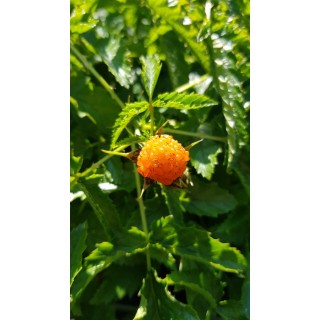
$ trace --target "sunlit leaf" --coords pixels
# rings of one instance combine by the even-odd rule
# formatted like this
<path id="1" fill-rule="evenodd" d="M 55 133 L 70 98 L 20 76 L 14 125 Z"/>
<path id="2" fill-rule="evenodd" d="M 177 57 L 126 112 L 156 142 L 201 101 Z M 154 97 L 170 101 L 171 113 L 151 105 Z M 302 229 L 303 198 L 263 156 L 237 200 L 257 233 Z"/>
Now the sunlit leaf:
<path id="1" fill-rule="evenodd" d="M 196 170 L 198 174 L 202 175 L 206 179 L 210 180 L 214 171 L 215 166 L 218 162 L 217 156 L 223 151 L 220 145 L 213 141 L 206 140 L 190 149 L 190 157 L 191 163 Z"/>
<path id="2" fill-rule="evenodd" d="M 145 89 L 148 95 L 150 101 L 152 100 L 153 94 L 158 78 L 159 77 L 162 65 L 161 64 L 158 55 L 148 55 L 148 56 L 142 59 L 143 64 L 142 73 L 142 77 Z"/>
<path id="3" fill-rule="evenodd" d="M 115 148 L 116 144 L 117 141 L 121 133 L 134 117 L 148 109 L 148 103 L 144 101 L 143 102 L 127 103 L 125 107 L 121 112 L 115 122 L 113 129 L 111 145 L 111 148 Z"/>

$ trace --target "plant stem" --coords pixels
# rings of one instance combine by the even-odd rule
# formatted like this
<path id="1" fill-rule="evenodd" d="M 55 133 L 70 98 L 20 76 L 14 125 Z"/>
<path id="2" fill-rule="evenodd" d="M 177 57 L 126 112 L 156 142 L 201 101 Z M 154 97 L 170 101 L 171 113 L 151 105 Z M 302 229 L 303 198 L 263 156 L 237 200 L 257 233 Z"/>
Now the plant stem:
<path id="1" fill-rule="evenodd" d="M 149 235 L 146 217 L 144 204 L 143 199 L 140 195 L 142 189 L 141 188 L 140 178 L 136 168 L 136 164 L 133 164 L 133 169 L 135 177 L 136 186 L 137 192 L 137 199 L 139 206 L 140 215 L 141 217 L 143 230 L 146 236 L 146 243 L 148 247 L 149 241 Z M 149 249 L 147 246 L 146 252 L 147 266 L 147 270 L 150 271 L 151 269 L 151 261 Z"/>
<path id="2" fill-rule="evenodd" d="M 207 74 L 206 74 L 202 76 L 201 77 L 191 81 L 175 89 L 176 92 L 180 93 L 189 89 L 203 82 L 209 78 L 211 76 Z"/>
<path id="3" fill-rule="evenodd" d="M 149 106 L 150 116 L 150 135 L 153 136 L 154 134 L 154 108 L 151 102 L 150 102 Z"/>
<path id="4" fill-rule="evenodd" d="M 71 50 L 81 62 L 85 68 L 92 73 L 92 74 L 108 92 L 121 108 L 124 108 L 125 105 L 114 91 L 113 89 L 106 81 L 93 67 L 89 62 L 75 47 L 71 42 L 70 46 Z"/>
<path id="5" fill-rule="evenodd" d="M 71 177 L 71 185 L 78 180 L 76 179 L 78 179 L 87 175 L 92 171 L 95 169 L 96 169 L 107 160 L 115 155 L 111 154 L 108 154 L 95 163 L 91 165 L 91 167 L 80 173 L 79 173 L 75 176 Z M 126 146 L 122 146 L 116 149 L 115 152 L 116 153 L 126 148 L 128 146 L 124 145 Z"/>
<path id="6" fill-rule="evenodd" d="M 197 132 L 190 132 L 179 130 L 167 128 L 163 128 L 163 132 L 165 133 L 169 133 L 181 135 L 191 136 L 200 138 L 205 139 L 219 141 L 225 143 L 227 143 L 227 137 L 223 137 L 213 136 Z"/>

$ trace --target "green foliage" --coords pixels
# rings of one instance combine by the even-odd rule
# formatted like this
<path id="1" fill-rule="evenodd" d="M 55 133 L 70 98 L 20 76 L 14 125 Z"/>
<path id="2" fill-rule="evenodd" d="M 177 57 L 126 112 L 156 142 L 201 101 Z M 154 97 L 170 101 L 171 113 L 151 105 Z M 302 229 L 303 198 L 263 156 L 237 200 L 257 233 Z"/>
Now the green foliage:
<path id="1" fill-rule="evenodd" d="M 70 104 L 71 138 L 70 149 L 71 199 L 70 270 L 71 317 L 76 320 L 89 319 L 178 319 L 241 320 L 249 319 L 249 251 L 249 181 L 250 106 L 249 21 L 249 1 L 185 1 L 148 0 L 141 2 L 133 0 L 71 0 Z M 143 181 L 137 172 L 136 165 L 127 158 L 100 152 L 108 149 L 117 154 L 142 149 L 143 145 L 166 121 L 161 134 L 170 134 L 185 147 L 191 145 L 188 169 L 175 186 L 164 186 L 154 181 L 140 197 Z"/>
<path id="2" fill-rule="evenodd" d="M 205 96 L 193 93 L 190 94 L 173 92 L 169 93 L 160 94 L 154 102 L 153 104 L 155 107 L 159 107 L 172 108 L 186 110 L 193 109 L 197 109 L 205 107 L 209 107 L 217 104 L 217 102 Z"/>
<path id="3" fill-rule="evenodd" d="M 150 55 L 145 58 L 142 59 L 143 64 L 142 73 L 142 78 L 144 85 L 145 88 L 149 98 L 149 101 L 152 101 L 153 93 L 162 67 L 160 63 L 160 61 L 158 55 L 156 55 L 150 56 Z"/>
<path id="4" fill-rule="evenodd" d="M 71 231 L 70 240 L 71 247 L 70 249 L 71 253 L 70 260 L 70 285 L 72 285 L 74 279 L 77 274 L 78 274 L 82 267 L 82 255 L 86 247 L 85 241 L 87 236 L 87 225 L 88 224 L 85 223 L 81 224 L 76 228 Z"/>
<path id="5" fill-rule="evenodd" d="M 158 277 L 151 271 L 147 276 L 144 282 L 143 286 L 141 290 L 141 303 L 134 320 L 146 320 L 151 319 L 156 320 L 169 319 L 194 320 L 199 319 L 195 311 L 189 306 L 183 304 L 177 301 L 160 281 Z"/>

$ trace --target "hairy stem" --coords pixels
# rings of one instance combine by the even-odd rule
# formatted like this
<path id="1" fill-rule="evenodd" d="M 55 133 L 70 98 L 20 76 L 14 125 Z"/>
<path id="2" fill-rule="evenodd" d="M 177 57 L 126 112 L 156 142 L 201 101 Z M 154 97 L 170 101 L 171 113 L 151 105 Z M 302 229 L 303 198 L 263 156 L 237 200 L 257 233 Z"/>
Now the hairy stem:
<path id="1" fill-rule="evenodd" d="M 225 143 L 227 143 L 227 137 L 223 137 L 213 136 L 197 132 L 191 132 L 179 130 L 167 128 L 163 128 L 163 132 L 165 133 L 169 133 L 181 135 L 197 137 L 199 138 L 218 141 Z"/>
<path id="2" fill-rule="evenodd" d="M 143 199 L 140 195 L 141 191 L 142 191 L 141 186 L 140 178 L 136 168 L 136 164 L 133 164 L 133 169 L 135 177 L 136 186 L 137 192 L 137 199 L 139 207 L 140 214 L 143 228 L 143 230 L 146 236 L 146 243 L 148 247 L 149 242 L 149 235 L 146 217 L 144 204 Z M 150 271 L 151 269 L 151 261 L 149 249 L 147 247 L 146 252 L 147 266 L 147 270 Z"/>

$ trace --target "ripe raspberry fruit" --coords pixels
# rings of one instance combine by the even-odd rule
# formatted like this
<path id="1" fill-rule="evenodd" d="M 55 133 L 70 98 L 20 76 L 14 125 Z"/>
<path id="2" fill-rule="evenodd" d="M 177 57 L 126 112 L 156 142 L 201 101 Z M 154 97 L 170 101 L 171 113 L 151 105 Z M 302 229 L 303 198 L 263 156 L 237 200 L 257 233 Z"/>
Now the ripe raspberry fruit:
<path id="1" fill-rule="evenodd" d="M 173 183 L 173 181 L 182 176 L 186 168 L 187 163 L 189 160 L 189 152 L 183 148 L 183 146 L 169 135 L 157 135 L 151 137 L 143 146 L 137 160 L 138 172 L 143 176 L 159 182 L 165 185 L 169 185 Z"/>

